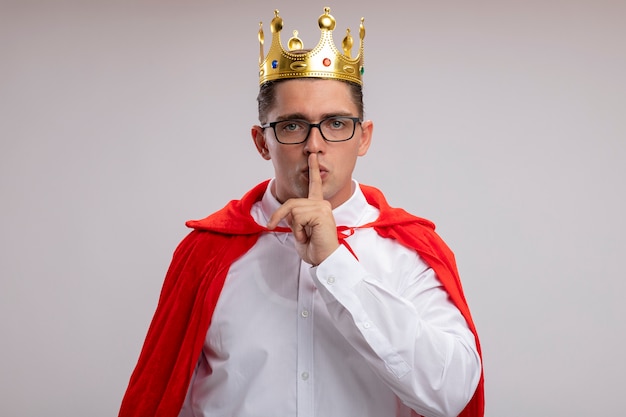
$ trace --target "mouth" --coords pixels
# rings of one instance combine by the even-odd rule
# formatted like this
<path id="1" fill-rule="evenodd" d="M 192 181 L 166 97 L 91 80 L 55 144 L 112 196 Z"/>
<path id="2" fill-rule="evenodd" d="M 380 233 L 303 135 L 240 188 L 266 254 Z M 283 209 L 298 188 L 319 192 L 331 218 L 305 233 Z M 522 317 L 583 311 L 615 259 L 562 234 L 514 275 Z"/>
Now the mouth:
<path id="1" fill-rule="evenodd" d="M 327 176 L 329 171 L 323 166 L 319 166 L 320 175 L 323 180 L 326 176 Z M 301 170 L 302 175 L 308 180 L 309 178 L 309 168 L 308 166 Z"/>

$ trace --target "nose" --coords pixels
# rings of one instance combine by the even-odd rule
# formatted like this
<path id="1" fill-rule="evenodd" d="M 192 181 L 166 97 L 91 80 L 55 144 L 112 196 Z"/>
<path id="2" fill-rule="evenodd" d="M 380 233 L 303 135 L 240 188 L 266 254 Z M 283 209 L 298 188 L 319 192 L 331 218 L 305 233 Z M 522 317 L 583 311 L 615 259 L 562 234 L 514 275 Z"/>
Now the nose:
<path id="1" fill-rule="evenodd" d="M 310 129 L 308 137 L 305 143 L 304 149 L 306 153 L 316 153 L 323 152 L 324 148 L 325 148 L 326 142 L 322 136 L 320 128 L 318 125 L 312 125 Z"/>

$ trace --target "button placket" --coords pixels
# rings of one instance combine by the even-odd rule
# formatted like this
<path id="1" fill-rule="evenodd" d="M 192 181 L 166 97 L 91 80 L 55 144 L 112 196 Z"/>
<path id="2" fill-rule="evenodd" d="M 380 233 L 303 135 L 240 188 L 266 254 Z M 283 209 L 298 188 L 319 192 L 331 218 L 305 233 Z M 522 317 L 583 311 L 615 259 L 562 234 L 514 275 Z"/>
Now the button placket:
<path id="1" fill-rule="evenodd" d="M 297 372 L 296 376 L 297 398 L 297 416 L 312 416 L 314 407 L 313 365 L 313 317 L 313 299 L 316 289 L 309 270 L 309 265 L 301 262 L 299 278 L 297 305 L 297 312 L 298 316 L 297 325 Z"/>

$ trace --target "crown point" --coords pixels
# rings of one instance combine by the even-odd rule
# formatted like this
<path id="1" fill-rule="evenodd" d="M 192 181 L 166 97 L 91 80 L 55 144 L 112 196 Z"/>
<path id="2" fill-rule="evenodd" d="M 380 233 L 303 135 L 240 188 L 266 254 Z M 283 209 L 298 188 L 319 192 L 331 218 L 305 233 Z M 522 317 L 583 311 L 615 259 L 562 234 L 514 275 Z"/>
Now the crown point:
<path id="1" fill-rule="evenodd" d="M 353 39 L 350 33 L 349 27 L 346 31 L 346 35 L 343 40 L 342 42 L 342 46 L 344 53 L 345 57 L 351 58 L 351 51 L 353 44 Z"/>
<path id="2" fill-rule="evenodd" d="M 288 42 L 288 47 L 290 51 L 303 49 L 303 43 L 298 37 L 298 31 L 294 29 L 293 33 L 293 37 L 290 38 Z"/>
<path id="3" fill-rule="evenodd" d="M 361 41 L 364 39 L 365 35 L 364 21 L 364 17 L 362 17 L 361 20 L 359 32 L 360 37 Z"/>
<path id="4" fill-rule="evenodd" d="M 277 8 L 275 11 L 275 16 L 272 20 L 270 27 L 271 27 L 271 32 L 273 33 L 277 33 L 281 31 L 283 27 L 283 21 L 281 17 L 279 16 L 279 12 Z"/>
<path id="5" fill-rule="evenodd" d="M 320 29 L 325 30 L 330 30 L 330 31 L 334 30 L 336 23 L 336 22 L 333 16 L 329 14 L 330 12 L 330 8 L 325 6 L 324 10 L 324 14 L 319 17 L 318 24 Z"/>
<path id="6" fill-rule="evenodd" d="M 261 65 L 264 59 L 264 51 L 263 47 L 264 43 L 264 33 L 262 27 L 262 21 L 261 23 L 260 21 L 259 26 L 258 38 L 260 45 L 259 65 Z"/>
<path id="7" fill-rule="evenodd" d="M 262 22 L 259 23 L 260 28 L 259 26 L 258 38 L 261 45 L 263 45 L 264 41 L 264 33 L 262 27 Z"/>

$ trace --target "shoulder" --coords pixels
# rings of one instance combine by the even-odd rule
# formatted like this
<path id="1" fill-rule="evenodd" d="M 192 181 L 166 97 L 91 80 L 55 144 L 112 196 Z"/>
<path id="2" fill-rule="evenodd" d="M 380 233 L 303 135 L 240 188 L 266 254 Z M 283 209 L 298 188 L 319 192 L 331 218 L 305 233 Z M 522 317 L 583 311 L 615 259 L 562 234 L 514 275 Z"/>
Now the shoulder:
<path id="1" fill-rule="evenodd" d="M 267 187 L 269 180 L 259 184 L 246 193 L 241 199 L 229 201 L 223 208 L 200 220 L 190 220 L 186 222 L 186 226 L 195 230 L 202 231 L 209 231 L 224 234 L 231 234 L 235 235 L 242 234 L 257 233 L 262 231 L 251 215 L 251 209 L 256 202 L 260 201 Z"/>
<path id="2" fill-rule="evenodd" d="M 375 187 L 362 184 L 359 185 L 368 203 L 379 210 L 380 215 L 377 221 L 379 226 L 411 226 L 433 231 L 435 230 L 435 225 L 432 221 L 425 218 L 414 215 L 401 208 L 392 206 L 388 203 L 386 198 L 381 190 Z"/>
<path id="3" fill-rule="evenodd" d="M 454 254 L 448 246 L 435 230 L 435 223 L 428 219 L 414 215 L 401 208 L 390 206 L 384 195 L 377 187 L 359 184 L 369 204 L 379 209 L 380 213 L 378 219 L 370 224 L 381 236 L 396 240 L 403 245 L 416 251 L 423 257 L 428 258 L 445 259 L 447 263 L 454 263 Z"/>

